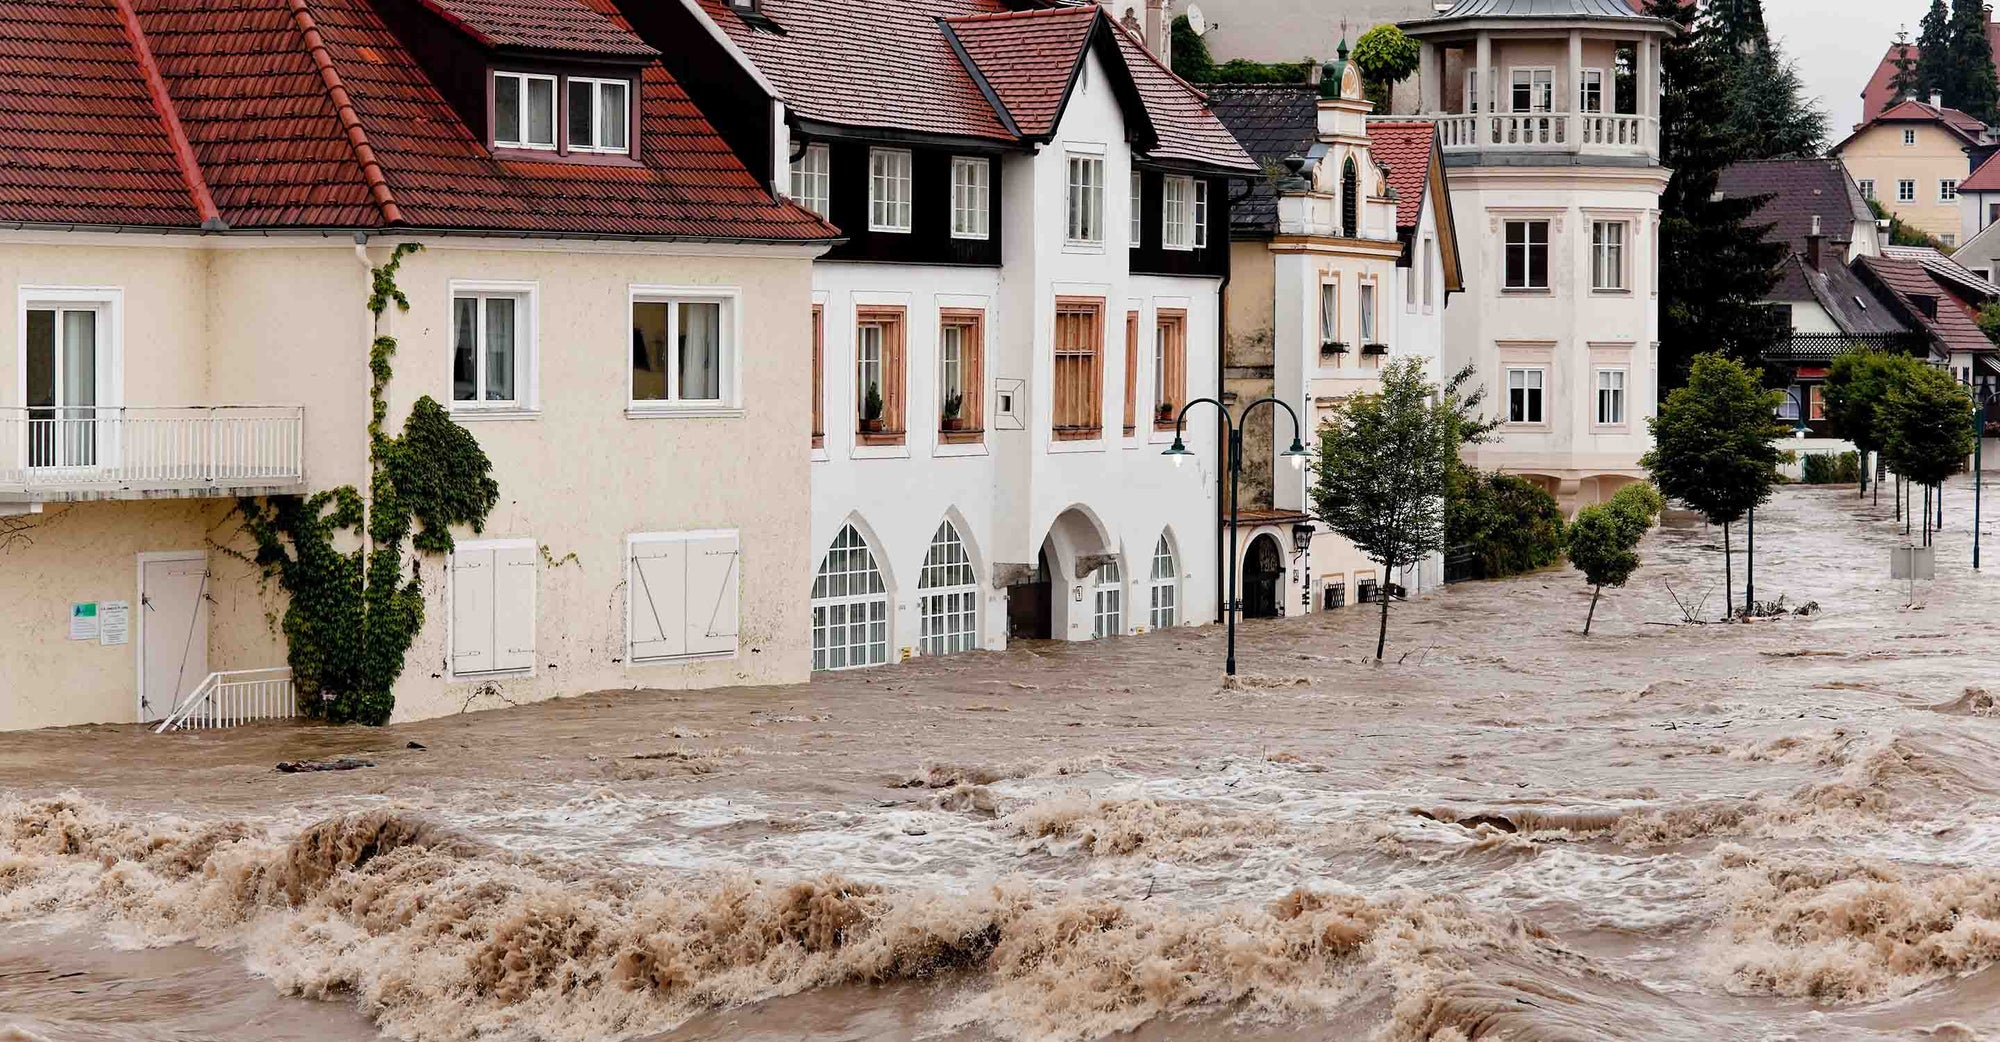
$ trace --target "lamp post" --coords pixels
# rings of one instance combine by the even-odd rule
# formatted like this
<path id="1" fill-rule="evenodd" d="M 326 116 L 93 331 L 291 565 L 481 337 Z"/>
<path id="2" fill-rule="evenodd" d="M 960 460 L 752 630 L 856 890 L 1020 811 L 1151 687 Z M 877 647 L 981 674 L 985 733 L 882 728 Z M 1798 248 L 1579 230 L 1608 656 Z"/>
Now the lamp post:
<path id="1" fill-rule="evenodd" d="M 1289 404 L 1271 397 L 1261 398 L 1245 406 L 1240 417 L 1233 417 L 1221 401 L 1211 397 L 1201 397 L 1185 403 L 1177 416 L 1175 440 L 1163 453 L 1178 467 L 1184 457 L 1192 455 L 1182 439 L 1187 412 L 1197 405 L 1208 404 L 1216 407 L 1228 437 L 1230 492 L 1230 526 L 1228 552 L 1227 590 L 1221 592 L 1227 631 L 1226 675 L 1234 676 L 1236 672 L 1235 640 L 1237 616 L 1241 605 L 1236 594 L 1238 583 L 1238 525 L 1240 514 L 1240 480 L 1243 452 L 1242 426 L 1258 406 L 1267 404 L 1282 408 L 1290 415 L 1294 428 L 1294 441 L 1281 455 L 1290 460 L 1295 470 L 1302 469 L 1309 454 L 1301 441 L 1302 429 L 1297 414 Z"/>
<path id="2" fill-rule="evenodd" d="M 1748 512 L 1747 524 L 1748 550 L 1746 561 L 1746 613 L 1755 609 L 1754 584 L 1755 510 L 1753 505 Z M 1794 417 L 1793 436 L 1800 441 L 1806 439 L 1810 433 L 1805 418 L 1806 409 L 1798 394 L 1789 388 L 1784 388 L 1783 393 L 1798 407 Z"/>
<path id="3" fill-rule="evenodd" d="M 1975 505 L 1973 535 L 1972 566 L 1977 571 L 1980 566 L 1980 535 L 1983 462 L 1983 445 L 1990 403 L 2000 396 L 2000 388 L 1990 392 L 1982 394 L 1975 390 L 1977 405 L 1975 412 L 1975 442 L 1974 469 Z"/>

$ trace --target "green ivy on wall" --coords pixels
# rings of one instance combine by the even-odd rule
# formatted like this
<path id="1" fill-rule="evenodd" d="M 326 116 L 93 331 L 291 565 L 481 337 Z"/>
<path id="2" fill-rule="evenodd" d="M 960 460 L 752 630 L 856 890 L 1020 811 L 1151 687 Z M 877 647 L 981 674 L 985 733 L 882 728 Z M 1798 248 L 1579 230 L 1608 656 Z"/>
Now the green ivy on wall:
<path id="1" fill-rule="evenodd" d="M 382 333 L 382 317 L 391 304 L 407 312 L 410 303 L 395 281 L 402 260 L 422 246 L 398 244 L 387 263 L 373 269 L 368 305 L 376 331 L 371 346 L 370 476 L 367 500 L 351 485 L 302 496 L 249 497 L 238 501 L 245 529 L 257 546 L 253 560 L 289 597 L 282 624 L 302 713 L 337 723 L 384 724 L 394 708 L 393 687 L 422 623 L 421 554 L 443 554 L 454 548 L 450 527 L 463 524 L 478 532 L 499 497 L 490 462 L 474 438 L 428 395 L 418 399 L 398 436 L 384 433 L 396 340 Z M 342 541 L 360 544 L 349 551 L 335 545 Z M 405 575 L 405 543 L 413 553 Z"/>

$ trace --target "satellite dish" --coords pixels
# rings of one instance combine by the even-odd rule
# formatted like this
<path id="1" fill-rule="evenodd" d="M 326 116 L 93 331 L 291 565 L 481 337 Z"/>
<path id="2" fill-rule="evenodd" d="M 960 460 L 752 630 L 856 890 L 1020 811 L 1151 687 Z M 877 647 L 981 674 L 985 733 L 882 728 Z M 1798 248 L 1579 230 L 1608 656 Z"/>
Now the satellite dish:
<path id="1" fill-rule="evenodd" d="M 1203 35 L 1207 32 L 1208 28 L 1204 15 L 1198 5 L 1190 4 L 1185 13 L 1191 29 L 1198 36 Z"/>

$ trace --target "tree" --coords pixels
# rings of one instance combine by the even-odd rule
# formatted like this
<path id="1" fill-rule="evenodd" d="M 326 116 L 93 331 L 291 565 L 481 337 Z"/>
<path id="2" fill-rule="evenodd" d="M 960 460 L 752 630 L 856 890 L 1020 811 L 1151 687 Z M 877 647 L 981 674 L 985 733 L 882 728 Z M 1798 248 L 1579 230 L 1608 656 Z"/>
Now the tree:
<path id="1" fill-rule="evenodd" d="M 1973 417 L 1974 403 L 1969 392 L 1943 370 L 1908 358 L 1906 364 L 1898 363 L 1881 404 L 1885 459 L 1895 472 L 1918 485 L 1934 490 L 1963 466 L 1974 445 Z M 1929 536 L 1931 519 L 1927 508 L 1924 520 L 1926 542 Z"/>
<path id="2" fill-rule="evenodd" d="M 1460 427 L 1457 417 L 1424 378 L 1422 360 L 1405 357 L 1382 368 L 1380 392 L 1355 395 L 1336 403 L 1322 427 L 1312 495 L 1315 516 L 1384 568 L 1386 578 L 1444 548 L 1443 504 L 1447 467 L 1457 451 Z M 1390 597 L 1383 592 L 1376 655 L 1379 662 L 1385 651 Z"/>
<path id="3" fill-rule="evenodd" d="M 1588 636 L 1603 586 L 1622 587 L 1640 563 L 1636 548 L 1664 506 L 1662 496 L 1649 484 L 1640 481 L 1621 489 L 1607 502 L 1583 508 L 1565 531 L 1564 539 L 1569 559 L 1594 589 L 1583 633 Z"/>
<path id="4" fill-rule="evenodd" d="M 1878 222 L 1884 220 L 1889 222 L 1889 245 L 1904 246 L 1929 247 L 1949 255 L 1953 251 L 1930 234 L 1906 223 L 1898 216 L 1890 212 L 1878 200 L 1868 199 L 1867 203 Z"/>
<path id="5" fill-rule="evenodd" d="M 1184 14 L 1173 18 L 1170 29 L 1170 50 L 1172 71 L 1183 79 L 1192 82 L 1203 82 L 1209 79 L 1214 66 L 1211 54 L 1202 36 L 1195 32 L 1188 18 Z"/>
<path id="6" fill-rule="evenodd" d="M 1948 100 L 1952 77 L 1952 27 L 1950 13 L 1944 0 L 1932 0 L 1930 7 L 1920 24 L 1915 75 L 1918 96 L 1926 100 L 1934 93 L 1945 94 Z"/>
<path id="7" fill-rule="evenodd" d="M 1728 73 L 1725 90 L 1726 116 L 1724 131 L 1743 159 L 1795 158 L 1817 156 L 1824 150 L 1828 127 L 1827 114 L 1807 96 L 1795 63 L 1784 57 L 1767 40 L 1750 51 L 1726 59 Z"/>
<path id="8" fill-rule="evenodd" d="M 1950 77 L 1946 96 L 1951 107 L 1961 110 L 1990 123 L 2000 117 L 2000 82 L 1996 82 L 1993 51 L 1987 32 L 1987 16 L 1984 0 L 1954 0 L 1951 17 L 1951 36 L 1949 61 Z"/>
<path id="9" fill-rule="evenodd" d="M 1384 23 L 1369 30 L 1358 39 L 1351 58 L 1362 73 L 1370 100 L 1375 102 L 1377 112 L 1384 112 L 1388 110 L 1390 92 L 1394 85 L 1416 72 L 1420 64 L 1421 44 L 1407 37 L 1395 24 Z"/>
<path id="10" fill-rule="evenodd" d="M 1832 434 L 1853 443 L 1862 456 L 1864 475 L 1868 454 L 1882 450 L 1883 427 L 1879 414 L 1895 366 L 1890 355 L 1860 347 L 1851 347 L 1835 357 L 1829 369 L 1824 388 L 1826 413 Z"/>
<path id="11" fill-rule="evenodd" d="M 1895 72 L 1888 84 L 1888 95 L 1883 102 L 1882 111 L 1885 111 L 1904 100 L 1918 95 L 1920 89 L 1917 68 L 1918 59 L 1912 49 L 1906 29 L 1899 29 L 1890 60 Z"/>
<path id="12" fill-rule="evenodd" d="M 1687 383 L 1669 394 L 1649 423 L 1655 446 L 1640 459 L 1661 494 L 1685 503 L 1724 529 L 1725 605 L 1733 601 L 1728 527 L 1769 496 L 1778 479 L 1779 449 L 1776 442 L 1787 430 L 1773 417 L 1783 398 L 1780 392 L 1764 389 L 1756 372 L 1718 353 L 1695 356 Z"/>

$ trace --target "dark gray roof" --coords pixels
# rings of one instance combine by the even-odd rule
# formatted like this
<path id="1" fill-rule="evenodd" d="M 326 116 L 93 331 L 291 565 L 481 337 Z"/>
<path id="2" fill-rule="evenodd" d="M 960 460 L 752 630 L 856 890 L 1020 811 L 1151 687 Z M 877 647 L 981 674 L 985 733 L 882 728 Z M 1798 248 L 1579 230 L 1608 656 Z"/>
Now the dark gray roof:
<path id="1" fill-rule="evenodd" d="M 1789 255 L 1782 266 L 1780 284 L 1769 294 L 1773 300 L 1816 300 L 1843 333 L 1861 335 L 1904 333 L 1912 331 L 1875 290 L 1861 280 L 1847 265 L 1840 263 L 1841 251 L 1829 248 L 1819 269 L 1814 269 L 1798 254 Z"/>
<path id="2" fill-rule="evenodd" d="M 1270 170 L 1282 171 L 1282 159 L 1293 152 L 1304 155 L 1317 141 L 1317 89 L 1308 85 L 1236 85 L 1208 84 L 1203 87 L 1212 111 L 1245 149 L 1268 172 L 1253 181 L 1249 197 L 1231 204 L 1231 224 L 1233 231 L 1267 235 L 1277 230 L 1276 192 Z"/>
<path id="3" fill-rule="evenodd" d="M 1822 232 L 1828 243 L 1845 244 L 1851 239 L 1855 222 L 1873 222 L 1873 215 L 1841 160 L 1813 158 L 1739 162 L 1721 171 L 1716 190 L 1726 198 L 1769 197 L 1750 219 L 1751 223 L 1773 225 L 1765 238 L 1786 242 L 1793 251 L 1804 251 L 1813 216 L 1820 216 Z"/>

